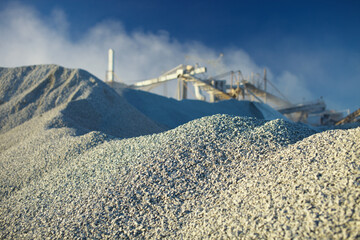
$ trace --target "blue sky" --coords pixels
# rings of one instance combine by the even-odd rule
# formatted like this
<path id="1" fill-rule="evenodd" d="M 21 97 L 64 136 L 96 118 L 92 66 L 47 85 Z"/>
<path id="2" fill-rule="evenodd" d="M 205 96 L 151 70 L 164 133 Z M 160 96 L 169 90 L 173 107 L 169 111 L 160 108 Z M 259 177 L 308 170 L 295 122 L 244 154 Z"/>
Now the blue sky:
<path id="1" fill-rule="evenodd" d="M 360 1 L 306 1 L 265 0 L 241 1 L 161 1 L 67 0 L 60 1 L 50 0 L 15 1 L 1 0 L 0 5 L 0 52 L 1 56 L 0 65 L 7 67 L 45 63 L 53 63 L 71 67 L 82 67 L 101 78 L 105 75 L 107 48 L 114 48 L 116 56 L 115 70 L 119 78 L 128 83 L 138 80 L 155 77 L 178 64 L 195 61 L 205 65 L 215 73 L 227 70 L 240 70 L 246 74 L 253 72 L 261 73 L 265 66 L 269 71 L 269 78 L 295 102 L 310 101 L 323 96 L 328 106 L 337 110 L 349 109 L 353 111 L 360 107 L 360 37 Z M 221 52 L 225 55 L 216 66 L 212 66 Z"/>

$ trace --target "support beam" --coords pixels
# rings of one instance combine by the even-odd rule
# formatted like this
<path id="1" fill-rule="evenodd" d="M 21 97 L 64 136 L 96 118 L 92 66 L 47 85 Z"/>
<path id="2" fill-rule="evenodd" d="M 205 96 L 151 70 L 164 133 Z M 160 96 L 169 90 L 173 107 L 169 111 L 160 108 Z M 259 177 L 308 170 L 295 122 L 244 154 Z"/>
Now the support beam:
<path id="1" fill-rule="evenodd" d="M 187 87 L 188 89 L 187 82 L 183 79 L 181 80 L 182 84 L 182 99 L 187 99 Z"/>

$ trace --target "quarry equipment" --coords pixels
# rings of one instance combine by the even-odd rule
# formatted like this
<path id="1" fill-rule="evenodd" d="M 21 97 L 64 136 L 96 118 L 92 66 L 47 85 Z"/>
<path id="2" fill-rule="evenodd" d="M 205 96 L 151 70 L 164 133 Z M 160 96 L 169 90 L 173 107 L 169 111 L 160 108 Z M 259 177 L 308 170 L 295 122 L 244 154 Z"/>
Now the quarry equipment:
<path id="1" fill-rule="evenodd" d="M 177 79 L 178 83 L 177 88 L 177 95 L 179 100 L 188 99 L 187 94 L 190 82 L 194 89 L 196 99 L 204 101 L 214 102 L 231 99 L 256 101 L 266 103 L 290 119 L 296 122 L 310 123 L 308 120 L 310 116 L 312 120 L 312 125 L 332 125 L 343 117 L 340 112 L 326 110 L 326 105 L 323 99 L 299 104 L 293 104 L 266 78 L 266 68 L 263 75 L 262 84 L 255 83 L 253 79 L 245 79 L 239 70 L 238 72 L 231 71 L 211 78 L 201 79 L 195 75 L 206 72 L 206 67 L 201 67 L 181 64 L 158 77 L 135 83 L 129 87 L 150 91 L 149 90 L 165 82 Z M 279 95 L 270 92 L 268 86 L 271 86 Z M 230 76 L 230 84 L 228 84 L 226 78 Z"/>
<path id="2" fill-rule="evenodd" d="M 341 120 L 335 123 L 335 125 L 340 125 L 353 122 L 358 121 L 360 121 L 360 108 L 358 109 Z"/>
<path id="3" fill-rule="evenodd" d="M 178 79 L 178 98 L 181 99 L 186 99 L 187 97 L 187 88 L 186 79 L 187 79 L 196 74 L 204 73 L 206 72 L 206 68 L 205 67 L 201 67 L 181 64 L 180 65 L 164 73 L 160 76 L 158 78 L 154 78 L 139 82 L 136 83 L 129 86 L 135 89 L 147 90 L 148 91 L 155 87 L 168 81 Z"/>
<path id="4" fill-rule="evenodd" d="M 255 101 L 265 103 L 295 122 L 302 122 L 314 125 L 332 125 L 338 122 L 343 118 L 342 113 L 334 111 L 326 110 L 326 104 L 322 98 L 315 101 L 298 104 L 294 104 L 286 98 L 282 92 L 278 90 L 275 86 L 267 77 L 266 69 L 264 69 L 263 78 L 255 82 L 253 72 L 250 79 L 245 79 L 240 71 L 230 71 L 217 76 L 203 79 L 196 75 L 208 72 L 206 67 L 200 67 L 196 64 L 195 66 L 181 64 L 176 67 L 162 74 L 158 77 L 135 83 L 129 86 L 132 88 L 148 91 L 154 88 L 169 81 L 177 80 L 177 96 L 178 100 L 188 99 L 188 92 L 191 83 L 194 90 L 194 96 L 197 100 L 214 102 L 231 99 Z M 109 60 L 106 81 L 109 85 L 115 88 L 114 76 L 116 76 L 114 72 L 114 51 L 109 48 L 108 62 Z M 312 119 L 311 124 L 308 120 Z M 229 82 L 227 78 L 231 77 Z M 269 87 L 272 87 L 272 93 Z M 258 73 L 256 76 L 261 77 Z"/>

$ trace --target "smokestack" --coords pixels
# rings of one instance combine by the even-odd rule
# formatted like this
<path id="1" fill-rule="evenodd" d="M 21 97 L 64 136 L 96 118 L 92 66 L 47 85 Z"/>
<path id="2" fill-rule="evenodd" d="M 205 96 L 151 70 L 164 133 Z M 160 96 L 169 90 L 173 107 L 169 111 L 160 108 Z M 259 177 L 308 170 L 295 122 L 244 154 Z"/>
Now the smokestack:
<path id="1" fill-rule="evenodd" d="M 113 82 L 114 80 L 114 51 L 113 49 L 109 49 L 108 54 L 108 63 L 107 80 L 109 82 Z"/>

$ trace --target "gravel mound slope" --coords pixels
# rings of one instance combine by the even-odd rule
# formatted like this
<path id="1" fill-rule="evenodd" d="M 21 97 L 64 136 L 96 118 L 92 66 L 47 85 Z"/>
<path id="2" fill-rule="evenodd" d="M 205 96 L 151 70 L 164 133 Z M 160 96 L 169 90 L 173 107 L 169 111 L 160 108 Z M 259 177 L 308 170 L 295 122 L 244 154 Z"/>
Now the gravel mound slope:
<path id="1" fill-rule="evenodd" d="M 49 173 L 55 168 L 60 168 L 68 161 L 70 161 L 86 151 L 107 139 L 112 138 L 100 132 L 93 132 L 83 135 L 77 136 L 75 129 L 65 128 L 56 128 L 46 129 L 45 127 L 49 121 L 53 120 L 54 110 L 44 114 L 43 117 L 36 117 L 0 136 L 1 140 L 0 151 L 0 200 L 6 198 L 15 193 L 27 185 L 40 179 L 44 173 Z"/>
<path id="2" fill-rule="evenodd" d="M 110 88 L 84 71 L 65 69 L 53 65 L 20 68 L 17 72 L 10 69 L 0 69 L 2 73 L 0 116 L 0 239 L 151 239 L 224 239 L 228 238 L 253 239 L 261 238 L 354 239 L 360 236 L 360 128 L 345 130 L 332 130 L 319 133 L 303 125 L 291 123 L 283 119 L 268 120 L 219 114 L 194 120 L 165 132 L 155 133 L 162 130 L 158 125 L 130 105 L 125 99 Z M 15 88 L 5 87 L 9 85 L 13 78 Z M 50 80 L 52 76 L 57 76 L 52 84 Z"/>
<path id="3" fill-rule="evenodd" d="M 84 70 L 68 69 L 55 65 L 39 65 L 26 67 L 10 68 L 0 68 L 0 199 L 6 198 L 40 178 L 44 173 L 49 172 L 67 162 L 101 142 L 112 137 L 130 137 L 164 131 L 161 127 L 134 108 L 107 85 Z"/>
<path id="4" fill-rule="evenodd" d="M 92 140 L 97 146 L 75 157 L 50 173 L 45 173 L 42 178 L 17 192 L 1 202 L 1 236 L 8 238 L 43 238 L 51 236 L 57 238 L 183 238 L 187 239 L 202 238 L 288 238 L 355 237 L 359 234 L 359 179 L 360 129 L 331 131 L 316 134 L 306 127 L 281 120 L 268 121 L 251 118 L 232 117 L 227 115 L 216 115 L 196 120 L 164 133 L 128 139 Z"/>
<path id="5" fill-rule="evenodd" d="M 348 130 L 335 130 L 319 133 L 280 150 L 274 154 L 267 153 L 259 159 L 259 163 L 245 170 L 243 179 L 230 185 L 227 190 L 221 192 L 216 204 L 208 203 L 199 211 L 195 212 L 189 217 L 190 221 L 182 228 L 181 233 L 188 238 L 194 238 L 209 237 L 213 239 L 226 238 L 237 238 L 252 239 L 256 238 L 314 239 L 358 239 L 360 235 L 360 128 Z"/>
<path id="6" fill-rule="evenodd" d="M 61 113 L 53 124 L 54 127 L 61 126 L 71 127 L 78 130 L 80 134 L 86 133 L 94 130 L 120 137 L 131 137 L 163 131 L 158 125 L 141 113 L 120 96 L 111 88 L 84 70 L 64 68 L 56 65 L 38 65 L 34 66 L 13 68 L 0 68 L 0 134 L 10 130 L 15 127 L 31 119 L 57 107 Z"/>

